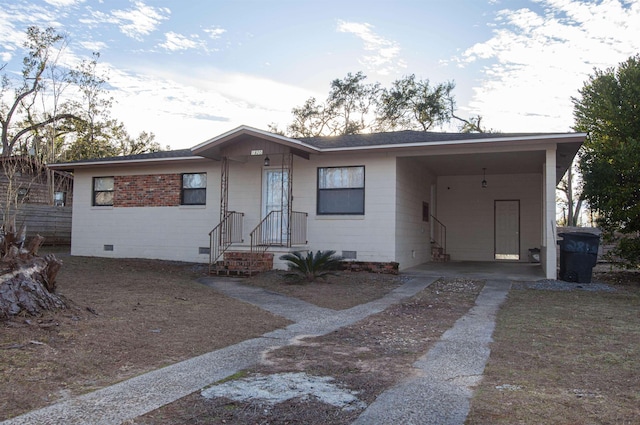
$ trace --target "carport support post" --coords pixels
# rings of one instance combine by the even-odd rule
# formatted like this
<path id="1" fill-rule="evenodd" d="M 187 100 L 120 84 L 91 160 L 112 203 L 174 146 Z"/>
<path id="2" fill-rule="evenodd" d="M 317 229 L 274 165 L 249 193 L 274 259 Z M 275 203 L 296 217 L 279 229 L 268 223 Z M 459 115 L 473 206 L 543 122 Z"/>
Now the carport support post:
<path id="1" fill-rule="evenodd" d="M 557 275 L 556 230 L 556 145 L 551 148 L 547 148 L 544 172 L 544 205 L 543 218 L 544 222 L 543 229 L 543 248 L 541 254 L 542 265 L 547 279 L 556 279 Z"/>

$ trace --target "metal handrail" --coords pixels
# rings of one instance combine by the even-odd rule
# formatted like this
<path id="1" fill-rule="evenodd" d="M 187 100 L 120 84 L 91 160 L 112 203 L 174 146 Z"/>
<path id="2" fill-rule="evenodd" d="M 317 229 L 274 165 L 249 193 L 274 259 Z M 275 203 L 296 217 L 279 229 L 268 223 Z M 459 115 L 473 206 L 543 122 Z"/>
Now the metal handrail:
<path id="1" fill-rule="evenodd" d="M 263 253 L 272 245 L 282 245 L 283 237 L 282 227 L 275 225 L 280 223 L 282 214 L 282 210 L 275 210 L 269 212 L 250 233 L 251 247 L 251 253 Z"/>
<path id="2" fill-rule="evenodd" d="M 209 232 L 210 241 L 209 262 L 209 266 L 215 263 L 233 243 L 242 243 L 243 225 L 244 212 L 229 211 L 223 218 L 220 223 Z"/>
<path id="3" fill-rule="evenodd" d="M 446 232 L 446 226 L 434 216 L 432 214 L 431 217 L 436 225 L 434 227 L 434 231 L 432 237 L 432 242 L 436 243 L 437 245 L 443 249 L 443 254 L 446 254 L 446 245 L 447 241 Z"/>
<path id="4" fill-rule="evenodd" d="M 290 247 L 293 245 L 307 244 L 307 221 L 308 213 L 296 211 L 292 211 L 288 219 L 283 214 L 282 210 L 275 210 L 268 213 L 254 229 L 250 233 L 250 250 L 252 257 L 250 268 L 251 271 L 260 254 L 264 254 L 270 246 L 283 246 Z"/>

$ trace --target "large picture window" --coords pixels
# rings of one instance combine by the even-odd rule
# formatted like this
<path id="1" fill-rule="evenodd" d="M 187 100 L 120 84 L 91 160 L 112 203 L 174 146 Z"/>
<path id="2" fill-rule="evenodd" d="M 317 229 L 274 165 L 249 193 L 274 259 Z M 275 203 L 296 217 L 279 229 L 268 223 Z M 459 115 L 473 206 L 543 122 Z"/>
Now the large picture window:
<path id="1" fill-rule="evenodd" d="M 114 177 L 93 177 L 93 206 L 113 206 L 114 202 Z"/>
<path id="2" fill-rule="evenodd" d="M 182 182 L 181 205 L 206 205 L 206 173 L 186 173 L 182 175 Z"/>
<path id="3" fill-rule="evenodd" d="M 364 166 L 350 166 L 348 167 L 330 167 L 318 168 L 317 214 L 322 215 L 329 215 L 333 214 L 344 215 L 364 215 L 364 202 L 365 172 Z"/>

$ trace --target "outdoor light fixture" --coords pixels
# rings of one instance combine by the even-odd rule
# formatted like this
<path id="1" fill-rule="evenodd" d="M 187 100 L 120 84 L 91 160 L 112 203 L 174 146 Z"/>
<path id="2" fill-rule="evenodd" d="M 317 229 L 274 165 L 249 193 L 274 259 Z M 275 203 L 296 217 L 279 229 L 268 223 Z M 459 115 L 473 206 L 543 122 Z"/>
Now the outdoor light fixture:
<path id="1" fill-rule="evenodd" d="M 483 168 L 483 179 L 481 183 L 482 189 L 487 188 L 486 173 L 486 168 Z"/>
<path id="2" fill-rule="evenodd" d="M 264 166 L 266 167 L 270 166 L 270 159 L 267 155 L 264 160 Z"/>

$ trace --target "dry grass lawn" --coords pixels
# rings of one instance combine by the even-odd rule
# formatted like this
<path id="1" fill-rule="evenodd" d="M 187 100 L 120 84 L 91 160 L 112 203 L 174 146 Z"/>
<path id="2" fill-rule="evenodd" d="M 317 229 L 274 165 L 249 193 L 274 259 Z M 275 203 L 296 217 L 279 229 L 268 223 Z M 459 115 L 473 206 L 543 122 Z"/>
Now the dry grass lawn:
<path id="1" fill-rule="evenodd" d="M 482 382 L 475 394 L 467 424 L 536 424 L 572 425 L 583 424 L 640 424 L 640 286 L 635 275 L 623 285 L 616 285 L 617 291 L 613 293 L 578 291 L 565 292 L 532 290 L 512 290 L 498 317 L 490 359 Z M 619 275 L 609 277 L 619 281 Z"/>

